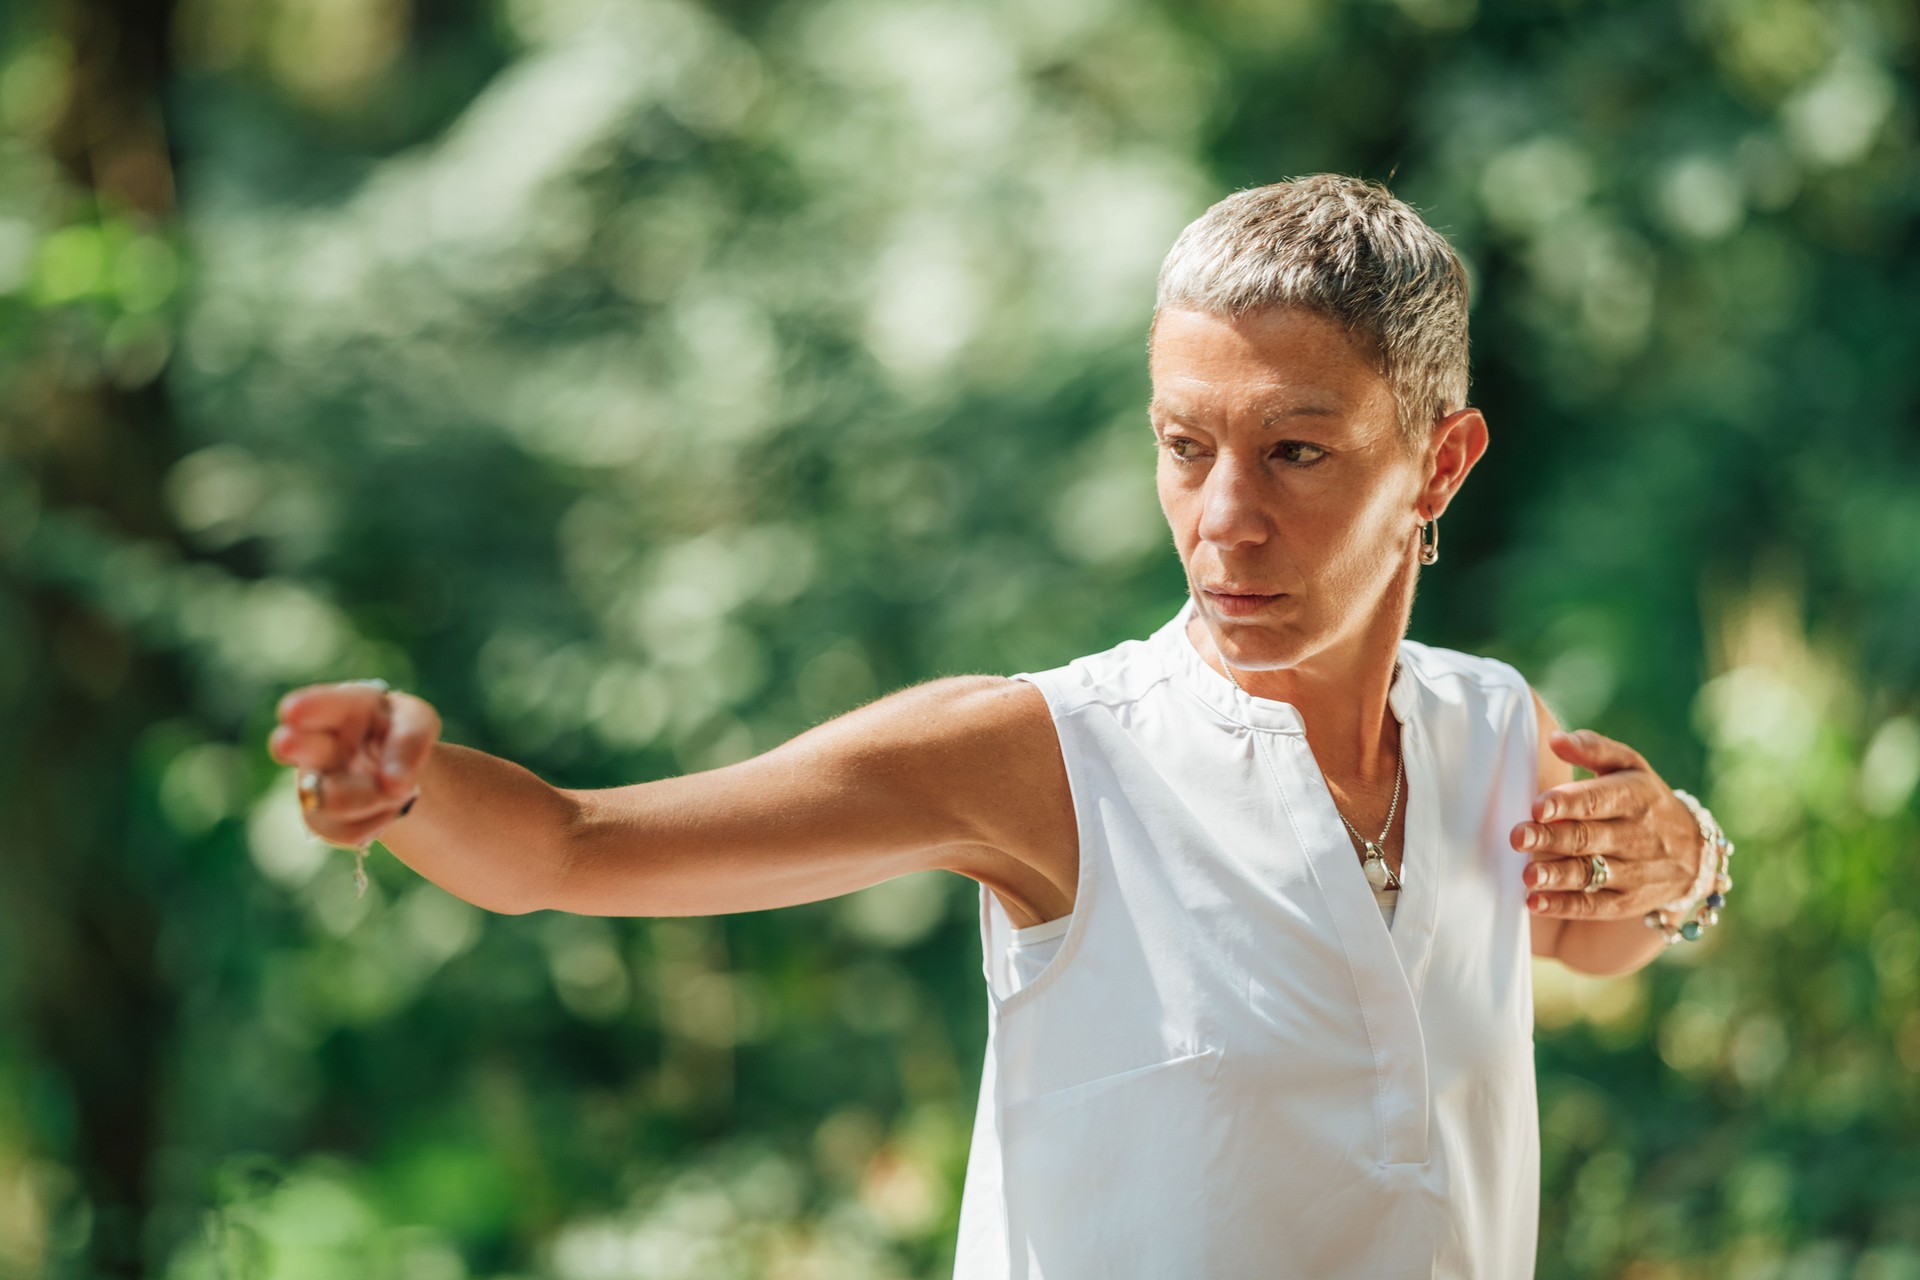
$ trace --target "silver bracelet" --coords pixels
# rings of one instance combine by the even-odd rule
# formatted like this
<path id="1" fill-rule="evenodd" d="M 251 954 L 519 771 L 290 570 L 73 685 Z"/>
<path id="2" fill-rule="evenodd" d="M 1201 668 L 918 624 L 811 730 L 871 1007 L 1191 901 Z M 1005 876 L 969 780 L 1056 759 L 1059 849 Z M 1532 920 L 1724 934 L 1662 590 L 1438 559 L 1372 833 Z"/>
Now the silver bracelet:
<path id="1" fill-rule="evenodd" d="M 1697 893 L 1646 913 L 1643 918 L 1646 925 L 1662 932 L 1668 944 L 1698 940 L 1705 930 L 1718 924 L 1720 911 L 1732 882 L 1727 870 L 1734 847 L 1708 809 L 1689 793 L 1675 788 L 1674 793 L 1692 812 L 1701 836 L 1705 857 L 1701 878 L 1710 884 L 1704 896 Z M 1674 913 L 1684 918 L 1678 926 L 1668 923 L 1667 913 Z"/>

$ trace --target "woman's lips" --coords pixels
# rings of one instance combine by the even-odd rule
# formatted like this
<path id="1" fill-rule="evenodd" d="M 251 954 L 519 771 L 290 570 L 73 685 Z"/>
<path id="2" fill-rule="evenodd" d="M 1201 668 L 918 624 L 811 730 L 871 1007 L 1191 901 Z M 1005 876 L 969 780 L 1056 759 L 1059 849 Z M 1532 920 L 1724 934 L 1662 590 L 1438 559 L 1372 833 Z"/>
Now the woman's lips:
<path id="1" fill-rule="evenodd" d="M 1206 593 L 1213 605 L 1223 613 L 1233 616 L 1244 616 L 1253 614 L 1286 597 L 1284 593 L 1261 595 L 1222 594 L 1208 589 Z"/>

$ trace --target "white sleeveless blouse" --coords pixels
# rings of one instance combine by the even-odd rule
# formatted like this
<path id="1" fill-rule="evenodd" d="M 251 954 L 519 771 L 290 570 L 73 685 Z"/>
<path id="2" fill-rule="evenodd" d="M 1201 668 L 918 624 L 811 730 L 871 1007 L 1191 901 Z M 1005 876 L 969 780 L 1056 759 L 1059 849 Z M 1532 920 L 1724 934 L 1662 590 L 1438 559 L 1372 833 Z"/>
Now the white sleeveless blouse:
<path id="1" fill-rule="evenodd" d="M 1291 704 L 1246 695 L 1206 663 L 1186 635 L 1192 600 L 1153 634 L 1047 671 L 1018 673 L 1046 695 L 1063 751 L 1081 840 L 1076 906 L 1067 916 L 1017 930 L 989 888 L 979 888 L 989 1035 L 959 1223 L 955 1280 L 1287 1279 L 1520 1278 L 1534 1274 L 1539 1178 L 1529 927 L 1520 875 L 1528 855 L 1509 846 L 1507 832 L 1527 816 L 1537 783 L 1537 727 L 1524 679 L 1507 663 L 1403 639 L 1388 706 L 1399 721 L 1407 777 L 1404 888 L 1388 896 L 1370 886 Z"/>

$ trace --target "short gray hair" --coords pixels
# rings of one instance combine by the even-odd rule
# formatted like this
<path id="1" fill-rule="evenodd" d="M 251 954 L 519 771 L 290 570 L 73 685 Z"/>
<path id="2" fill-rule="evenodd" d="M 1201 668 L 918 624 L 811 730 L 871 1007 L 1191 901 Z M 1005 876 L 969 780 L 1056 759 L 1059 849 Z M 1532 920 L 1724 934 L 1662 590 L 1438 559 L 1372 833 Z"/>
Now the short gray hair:
<path id="1" fill-rule="evenodd" d="M 1322 172 L 1237 192 L 1216 203 L 1182 232 L 1160 269 L 1153 322 L 1168 307 L 1231 315 L 1272 307 L 1301 306 L 1346 325 L 1367 347 L 1370 361 L 1391 389 L 1397 402 L 1402 444 L 1416 451 L 1435 420 L 1466 406 L 1469 374 L 1468 279 L 1450 243 L 1379 182 Z"/>

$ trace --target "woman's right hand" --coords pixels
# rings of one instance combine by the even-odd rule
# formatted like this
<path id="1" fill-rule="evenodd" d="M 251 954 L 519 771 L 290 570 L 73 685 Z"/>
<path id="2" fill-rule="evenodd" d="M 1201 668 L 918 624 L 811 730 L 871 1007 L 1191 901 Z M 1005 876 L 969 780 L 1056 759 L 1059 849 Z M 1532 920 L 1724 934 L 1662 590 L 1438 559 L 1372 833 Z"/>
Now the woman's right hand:
<path id="1" fill-rule="evenodd" d="M 319 776 L 319 804 L 302 808 L 306 826 L 322 839 L 342 847 L 363 847 L 390 825 L 418 794 L 418 778 L 442 729 L 439 715 L 424 699 L 364 682 L 348 681 L 305 686 L 284 694 L 277 708 L 279 723 L 269 737 L 268 750 L 276 761 Z"/>

